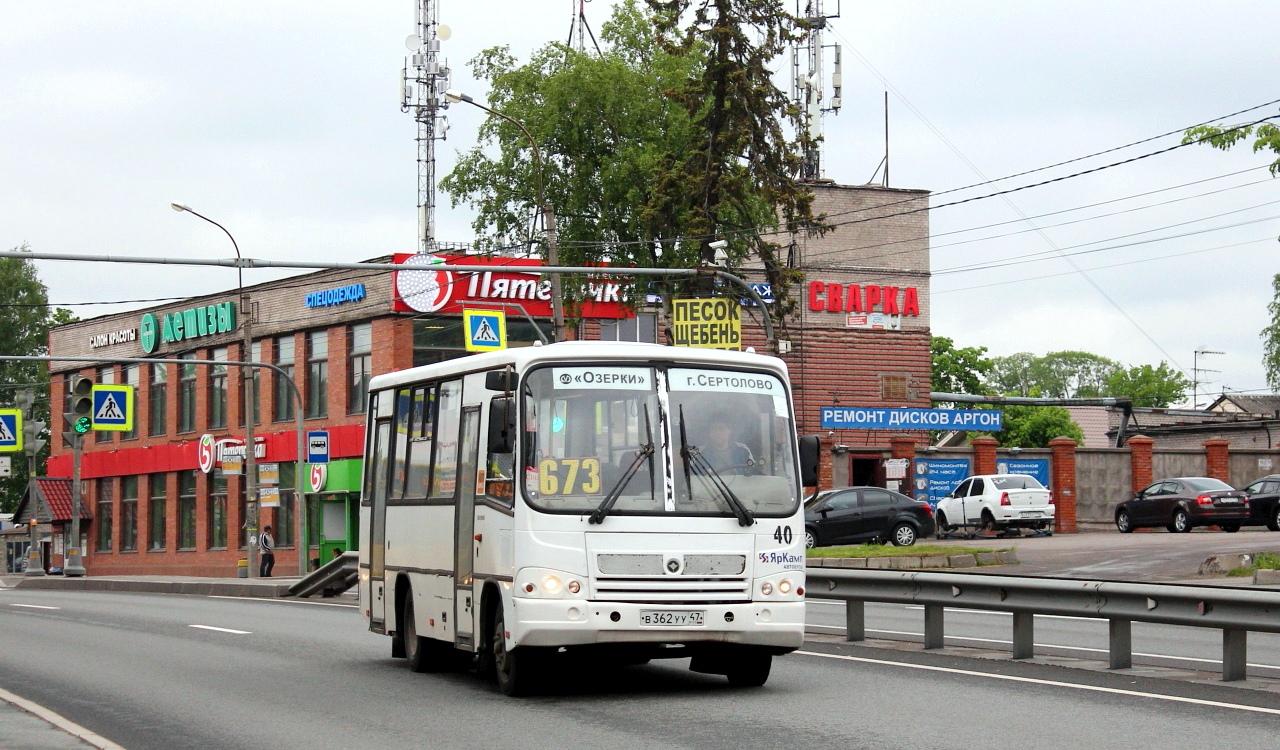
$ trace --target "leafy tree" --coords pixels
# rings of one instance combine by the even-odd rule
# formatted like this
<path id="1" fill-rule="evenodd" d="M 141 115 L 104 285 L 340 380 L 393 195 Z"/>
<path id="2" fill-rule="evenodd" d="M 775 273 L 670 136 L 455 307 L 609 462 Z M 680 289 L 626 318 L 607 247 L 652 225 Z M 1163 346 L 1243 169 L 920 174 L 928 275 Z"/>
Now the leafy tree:
<path id="1" fill-rule="evenodd" d="M 692 137 L 679 152 L 668 152 L 655 172 L 659 188 L 642 213 L 655 227 L 674 225 L 680 228 L 682 254 L 690 254 L 696 244 L 697 258 L 711 260 L 710 242 L 719 235 L 728 240 L 731 262 L 750 256 L 763 263 L 767 279 L 773 286 L 781 318 L 795 307 L 787 290 L 798 277 L 761 229 L 776 226 L 779 214 L 787 232 L 818 229 L 811 212 L 812 192 L 801 182 L 802 154 L 809 141 L 797 108 L 775 84 L 771 65 L 803 31 L 800 22 L 785 11 L 781 0 L 646 0 L 656 17 L 659 40 L 670 53 L 679 55 L 706 54 L 700 77 L 687 79 L 670 94 L 685 107 L 692 124 Z M 797 138 L 789 141 L 783 125 L 790 125 Z M 685 17 L 691 21 L 681 29 Z"/>
<path id="2" fill-rule="evenodd" d="M 1035 406 L 1007 405 L 1002 407 L 1004 430 L 993 434 L 1002 447 L 1047 448 L 1050 440 L 1061 436 L 1070 437 L 1080 444 L 1084 442 L 1083 430 L 1073 421 L 1067 408 L 1052 406 Z"/>
<path id="3" fill-rule="evenodd" d="M 1253 147 L 1254 152 L 1270 151 L 1280 155 L 1280 128 L 1268 121 L 1240 126 L 1210 125 L 1191 128 L 1184 132 L 1183 143 L 1199 142 L 1225 151 L 1251 136 L 1255 136 Z M 1274 390 L 1280 390 L 1280 273 L 1272 278 L 1273 299 L 1268 308 L 1272 322 L 1259 333 L 1264 342 L 1263 362 L 1268 384 Z M 1268 165 L 1272 176 L 1280 176 L 1280 157 Z"/>
<path id="4" fill-rule="evenodd" d="M 48 305 L 47 288 L 39 279 L 34 261 L 15 258 L 0 258 L 0 332 L 0 354 L 21 356 L 42 355 L 47 353 L 48 332 L 51 325 L 74 321 L 74 316 L 65 309 L 51 310 Z M 0 405 L 14 409 L 19 390 L 32 389 L 36 397 L 33 412 L 34 419 L 51 425 L 51 432 L 56 434 L 57 426 L 50 421 L 48 367 L 38 362 L 0 361 Z M 10 453 L 12 470 L 11 477 L 0 478 L 0 511 L 13 512 L 27 484 L 28 472 L 26 456 L 22 453 Z M 38 465 L 48 456 L 47 446 L 37 458 Z M 30 251 L 25 244 L 14 250 Z"/>
<path id="5" fill-rule="evenodd" d="M 1102 356 L 1080 351 L 1052 352 L 1037 360 L 1032 371 L 1036 386 L 1046 398 L 1088 398 L 1109 395 L 1105 392 L 1108 378 L 1121 367 L 1120 363 Z"/>
<path id="6" fill-rule="evenodd" d="M 1016 396 L 1030 396 L 1036 388 L 1033 375 L 1034 365 L 1038 357 L 1032 353 L 1022 352 L 1013 355 L 993 357 L 991 361 L 992 365 L 989 381 L 999 393 Z"/>
<path id="7" fill-rule="evenodd" d="M 934 336 L 931 340 L 932 366 L 931 386 L 934 391 L 940 392 L 982 395 L 990 392 L 984 381 L 992 374 L 993 362 L 985 357 L 986 347 L 971 347 L 957 348 L 951 338 Z"/>
<path id="8" fill-rule="evenodd" d="M 1190 389 L 1191 383 L 1182 373 L 1161 362 L 1159 366 L 1141 365 L 1118 370 L 1108 378 L 1105 395 L 1130 398 L 1135 407 L 1167 408 L 1181 401 Z"/>
<path id="9" fill-rule="evenodd" d="M 601 33 L 606 52 L 599 56 L 579 54 L 557 43 L 538 50 L 527 65 L 519 66 L 504 47 L 487 50 L 471 62 L 477 77 L 490 82 L 490 106 L 523 124 L 539 145 L 545 167 L 545 198 L 557 208 L 561 263 L 576 265 L 604 262 L 678 268 L 690 268 L 708 255 L 710 241 L 720 235 L 729 242 L 730 264 L 759 259 L 785 312 L 795 304 L 786 295 L 794 275 L 764 235 L 782 220 L 789 230 L 811 226 L 811 194 L 797 179 L 801 162 L 797 146 L 786 141 L 781 123 L 795 121 L 796 111 L 771 81 L 768 63 L 780 54 L 795 25 L 776 0 L 722 0 L 695 9 L 689 29 L 678 28 L 690 3 L 649 1 L 647 10 L 633 0 L 619 4 Z M 478 209 L 474 226 L 488 248 L 527 244 L 538 238 L 526 217 L 537 193 L 538 177 L 529 139 L 507 120 L 491 116 L 480 131 L 480 145 L 466 153 L 440 186 L 457 204 L 464 201 Z M 481 148 L 496 143 L 499 154 L 490 157 Z"/>

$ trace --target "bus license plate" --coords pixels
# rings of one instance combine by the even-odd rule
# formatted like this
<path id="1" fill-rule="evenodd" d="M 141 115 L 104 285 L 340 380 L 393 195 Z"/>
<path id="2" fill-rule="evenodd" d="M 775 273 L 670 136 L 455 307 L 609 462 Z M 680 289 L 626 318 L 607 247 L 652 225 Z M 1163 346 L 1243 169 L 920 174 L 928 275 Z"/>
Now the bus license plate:
<path id="1" fill-rule="evenodd" d="M 646 626 L 704 626 L 705 611 L 677 611 L 655 610 L 640 610 L 640 624 Z"/>

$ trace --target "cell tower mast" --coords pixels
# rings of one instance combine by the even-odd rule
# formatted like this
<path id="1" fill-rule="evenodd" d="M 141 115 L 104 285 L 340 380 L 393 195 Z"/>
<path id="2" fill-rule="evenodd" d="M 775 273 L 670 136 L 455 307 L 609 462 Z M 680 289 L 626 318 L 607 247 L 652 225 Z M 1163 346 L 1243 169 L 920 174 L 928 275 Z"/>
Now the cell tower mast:
<path id="1" fill-rule="evenodd" d="M 807 0 L 803 13 L 800 12 L 800 0 L 797 0 L 797 15 L 809 24 L 808 34 L 792 48 L 793 66 L 792 98 L 800 110 L 803 123 L 810 142 L 805 151 L 801 177 L 811 180 L 821 179 L 820 151 L 823 132 L 822 117 L 825 112 L 838 112 L 842 103 L 841 97 L 842 81 L 840 45 L 832 45 L 834 69 L 831 84 L 831 95 L 824 106 L 823 78 L 825 74 L 824 67 L 822 33 L 829 19 L 839 17 L 839 9 L 833 14 L 824 14 L 821 0 Z"/>
<path id="2" fill-rule="evenodd" d="M 418 184 L 419 252 L 429 252 L 435 249 L 435 140 L 445 140 L 449 123 L 442 111 L 449 106 L 442 93 L 449 88 L 450 71 L 444 59 L 440 57 L 440 42 L 449 39 L 450 29 L 438 23 L 438 0 L 418 0 L 416 32 L 406 39 L 406 46 L 412 54 L 408 56 L 402 73 L 401 96 L 401 110 L 413 115 L 418 125 Z"/>

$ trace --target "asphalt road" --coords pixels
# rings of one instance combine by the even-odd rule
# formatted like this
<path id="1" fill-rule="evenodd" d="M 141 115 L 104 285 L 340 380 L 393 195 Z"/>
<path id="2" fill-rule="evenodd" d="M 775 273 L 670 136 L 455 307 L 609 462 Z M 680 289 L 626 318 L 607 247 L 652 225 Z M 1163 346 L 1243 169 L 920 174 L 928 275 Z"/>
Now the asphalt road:
<path id="1" fill-rule="evenodd" d="M 461 748 L 635 748 L 818 747 L 895 749 L 1001 747 L 1070 748 L 1271 747 L 1280 713 L 1280 699 L 1268 692 L 1024 664 L 867 648 L 815 639 L 803 651 L 777 660 L 772 678 L 763 689 L 734 690 L 720 677 L 692 674 L 683 660 L 626 668 L 563 667 L 546 695 L 523 700 L 506 698 L 473 674 L 417 675 L 389 656 L 389 639 L 369 634 L 352 606 L 187 596 L 11 590 L 0 591 L 0 684 L 132 750 L 199 748 L 434 747 Z"/>

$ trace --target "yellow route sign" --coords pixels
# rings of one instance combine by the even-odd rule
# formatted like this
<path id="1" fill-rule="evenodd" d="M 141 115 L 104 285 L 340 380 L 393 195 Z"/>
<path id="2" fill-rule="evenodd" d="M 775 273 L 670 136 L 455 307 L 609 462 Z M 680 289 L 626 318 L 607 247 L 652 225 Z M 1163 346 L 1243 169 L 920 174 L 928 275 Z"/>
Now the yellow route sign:
<path id="1" fill-rule="evenodd" d="M 676 299 L 672 301 L 673 321 L 673 341 L 676 346 L 737 350 L 741 349 L 740 305 L 737 300 L 722 298 L 702 298 L 698 299 Z"/>

